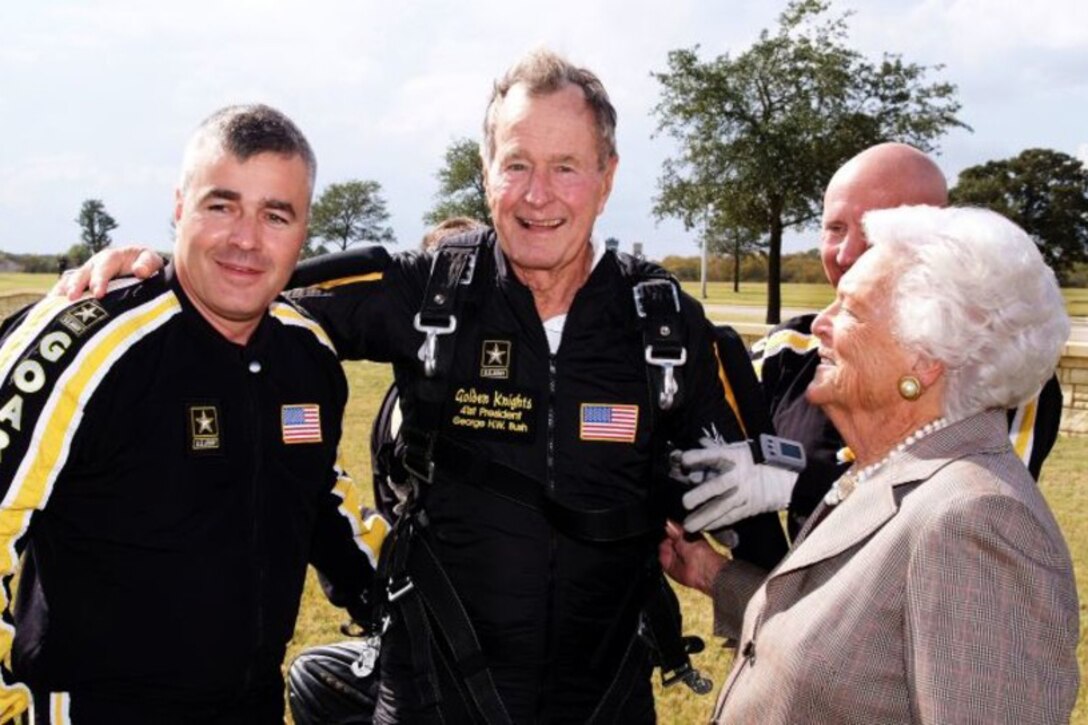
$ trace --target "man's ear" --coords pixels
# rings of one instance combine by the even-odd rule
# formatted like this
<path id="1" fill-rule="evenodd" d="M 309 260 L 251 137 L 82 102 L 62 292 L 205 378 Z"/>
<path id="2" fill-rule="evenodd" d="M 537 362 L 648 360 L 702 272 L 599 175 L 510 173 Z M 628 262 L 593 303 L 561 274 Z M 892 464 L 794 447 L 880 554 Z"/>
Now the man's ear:
<path id="1" fill-rule="evenodd" d="M 183 209 L 184 197 L 180 189 L 175 189 L 175 202 L 173 219 L 176 226 L 180 221 Z"/>

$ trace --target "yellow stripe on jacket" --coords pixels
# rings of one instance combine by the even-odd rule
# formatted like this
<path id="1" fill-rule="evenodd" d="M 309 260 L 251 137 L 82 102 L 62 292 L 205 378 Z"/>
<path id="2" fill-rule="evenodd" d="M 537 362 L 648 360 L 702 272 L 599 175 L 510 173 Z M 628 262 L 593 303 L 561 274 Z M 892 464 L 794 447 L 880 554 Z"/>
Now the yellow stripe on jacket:
<path id="1" fill-rule="evenodd" d="M 6 613 L 11 605 L 6 594 L 17 565 L 17 544 L 27 532 L 34 512 L 44 508 L 51 494 L 56 478 L 66 462 L 72 440 L 80 425 L 85 407 L 113 363 L 135 344 L 181 311 L 180 303 L 171 292 L 117 316 L 92 334 L 59 375 L 48 395 L 36 422 L 26 452 L 9 484 L 0 506 L 0 576 L 4 580 L 0 592 L 0 603 Z M 0 721 L 12 717 L 29 707 L 29 694 L 21 683 L 0 682 Z M 33 310 L 24 325 L 40 332 L 68 304 L 56 305 L 46 301 L 42 308 Z M 6 342 L 0 354 L 18 356 L 38 338 L 27 333 Z M 0 620 L 0 657 L 7 657 L 14 641 L 14 626 Z M 41 315 L 49 315 L 53 314 L 43 325 Z"/>

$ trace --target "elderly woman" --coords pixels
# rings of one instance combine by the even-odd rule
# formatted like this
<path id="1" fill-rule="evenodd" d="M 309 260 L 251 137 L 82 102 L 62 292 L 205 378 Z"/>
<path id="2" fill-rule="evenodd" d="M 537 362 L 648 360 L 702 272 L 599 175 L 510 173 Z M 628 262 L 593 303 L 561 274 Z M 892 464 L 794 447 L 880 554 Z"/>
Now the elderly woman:
<path id="1" fill-rule="evenodd" d="M 1050 723 L 1067 722 L 1077 693 L 1078 604 L 1070 556 L 1054 519 L 1032 479 L 1010 448 L 1004 411 L 1037 392 L 1053 371 L 1070 328 L 1057 285 L 1029 236 L 1004 218 L 983 210 L 907 207 L 869 213 L 863 222 L 872 247 L 841 280 L 836 299 L 814 322 L 822 363 L 805 395 L 827 413 L 856 459 L 810 519 L 787 558 L 769 575 L 743 562 L 726 560 L 702 541 L 688 542 L 674 523 L 661 549 L 662 566 L 676 579 L 713 596 L 718 633 L 737 636 L 740 645 L 731 676 L 720 694 L 713 718 L 721 723 Z"/>

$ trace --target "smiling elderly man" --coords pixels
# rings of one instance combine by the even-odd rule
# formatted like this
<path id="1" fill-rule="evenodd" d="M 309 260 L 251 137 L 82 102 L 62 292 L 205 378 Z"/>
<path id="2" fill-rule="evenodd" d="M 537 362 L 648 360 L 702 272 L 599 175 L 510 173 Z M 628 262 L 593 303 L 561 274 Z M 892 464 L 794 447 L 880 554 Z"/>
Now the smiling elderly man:
<path id="1" fill-rule="evenodd" d="M 404 464 L 421 483 L 383 556 L 389 575 L 391 626 L 382 640 L 381 684 L 374 721 L 653 722 L 649 649 L 637 633 L 644 603 L 663 583 L 654 560 L 664 515 L 657 488 L 665 476 L 669 444 L 693 444 L 709 430 L 733 440 L 744 434 L 725 398 L 709 325 L 696 304 L 660 269 L 605 250 L 591 239 L 594 223 L 609 198 L 617 165 L 614 110 L 597 76 L 547 52 L 536 52 L 519 63 L 498 82 L 486 113 L 482 153 L 486 190 L 495 228 L 446 240 L 436 256 L 398 255 L 376 276 L 340 279 L 301 301 L 328 328 L 342 356 L 391 361 L 402 393 Z M 319 261 L 318 268 L 357 272 L 344 259 Z"/>

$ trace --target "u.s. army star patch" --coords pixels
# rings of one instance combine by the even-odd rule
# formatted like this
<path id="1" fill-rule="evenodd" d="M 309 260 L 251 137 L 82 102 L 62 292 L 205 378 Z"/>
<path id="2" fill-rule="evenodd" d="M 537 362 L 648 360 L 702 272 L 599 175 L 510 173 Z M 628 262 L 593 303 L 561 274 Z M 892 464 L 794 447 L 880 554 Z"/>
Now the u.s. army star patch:
<path id="1" fill-rule="evenodd" d="M 481 351 L 480 377 L 488 379 L 500 379 L 504 380 L 510 378 L 510 368 L 512 349 L 511 340 L 483 340 Z"/>
<path id="2" fill-rule="evenodd" d="M 197 452 L 218 450 L 222 444 L 221 440 L 219 415 L 216 405 L 193 405 L 188 408 L 190 451 Z"/>

